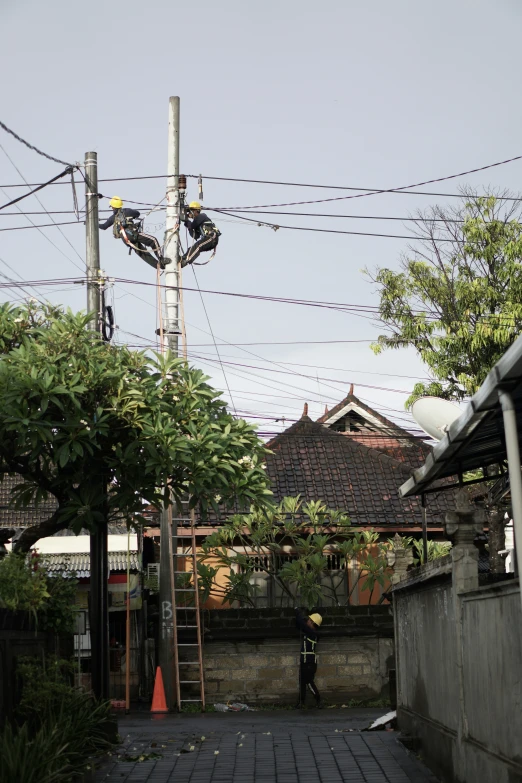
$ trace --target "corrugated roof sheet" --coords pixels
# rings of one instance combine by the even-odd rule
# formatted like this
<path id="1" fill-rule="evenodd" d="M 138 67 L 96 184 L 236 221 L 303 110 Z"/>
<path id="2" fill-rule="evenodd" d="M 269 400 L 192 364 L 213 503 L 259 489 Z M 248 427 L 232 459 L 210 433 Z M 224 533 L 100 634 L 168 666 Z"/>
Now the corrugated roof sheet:
<path id="1" fill-rule="evenodd" d="M 80 578 L 90 578 L 90 556 L 88 553 L 68 554 L 59 553 L 61 554 L 46 554 L 41 556 L 42 561 L 51 573 L 60 574 L 66 574 L 75 573 Z M 110 572 L 126 572 L 127 568 L 127 553 L 124 551 L 120 552 L 108 552 L 108 565 Z M 134 572 L 141 570 L 140 558 L 138 551 L 130 551 L 130 570 Z"/>

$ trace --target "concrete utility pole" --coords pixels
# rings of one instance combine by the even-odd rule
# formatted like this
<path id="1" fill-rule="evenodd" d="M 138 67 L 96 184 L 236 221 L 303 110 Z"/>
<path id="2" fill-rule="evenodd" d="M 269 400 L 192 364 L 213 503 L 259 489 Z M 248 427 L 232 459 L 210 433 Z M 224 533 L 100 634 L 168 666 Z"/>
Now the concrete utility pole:
<path id="1" fill-rule="evenodd" d="M 167 189 L 166 228 L 164 246 L 164 256 L 172 261 L 165 267 L 165 291 L 166 315 L 164 330 L 170 350 L 177 356 L 179 349 L 179 336 L 181 331 L 179 320 L 179 285 L 180 277 L 179 254 L 179 231 L 180 209 L 179 174 L 179 162 L 180 112 L 180 100 L 178 96 L 169 98 L 168 166 Z"/>
<path id="2" fill-rule="evenodd" d="M 180 277 L 179 254 L 179 230 L 180 208 L 179 173 L 180 100 L 178 96 L 169 98 L 168 163 L 166 224 L 164 247 L 164 257 L 170 260 L 165 269 L 165 319 L 163 327 L 169 350 L 177 357 L 179 350 L 179 336 L 181 331 L 179 320 L 179 285 Z M 177 538 L 172 539 L 177 533 L 177 523 L 172 521 L 172 515 L 166 506 L 162 509 L 160 523 L 160 577 L 159 582 L 160 620 L 159 661 L 162 671 L 167 706 L 173 710 L 175 706 L 175 669 L 174 662 L 176 637 L 171 575 L 175 567 Z"/>
<path id="3" fill-rule="evenodd" d="M 104 522 L 97 525 L 96 532 L 90 535 L 90 615 L 92 688 L 96 699 L 107 699 L 109 695 L 109 646 L 107 524 L 106 518 Z M 97 313 L 90 325 L 93 330 L 100 332 L 101 321 L 100 287 L 99 280 L 100 272 L 97 153 L 88 151 L 85 156 L 86 204 L 86 266 L 87 288 L 87 311 Z M 100 476 L 103 494 L 108 490 L 105 476 Z"/>
<path id="4" fill-rule="evenodd" d="M 100 266 L 99 235 L 98 191 L 97 152 L 86 152 L 85 157 L 85 185 L 86 207 L 86 265 L 87 287 L 87 311 L 97 313 L 96 317 L 90 324 L 90 329 L 100 332 L 100 288 L 99 284 Z"/>

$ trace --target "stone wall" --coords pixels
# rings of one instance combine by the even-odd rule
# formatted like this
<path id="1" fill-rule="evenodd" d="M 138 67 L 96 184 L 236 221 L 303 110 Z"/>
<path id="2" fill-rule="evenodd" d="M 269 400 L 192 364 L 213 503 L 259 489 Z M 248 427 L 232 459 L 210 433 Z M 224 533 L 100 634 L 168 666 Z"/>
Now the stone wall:
<path id="1" fill-rule="evenodd" d="M 293 610 L 255 609 L 257 610 L 217 610 L 204 613 L 205 627 L 204 661 L 205 665 L 205 688 L 209 702 L 236 700 L 250 702 L 295 703 L 297 697 L 300 635 L 295 626 L 295 614 Z M 326 702 L 340 704 L 352 698 L 364 699 L 388 696 L 389 671 L 394 668 L 393 623 L 390 606 L 366 607 L 334 608 L 323 610 L 323 621 L 318 649 L 318 669 L 316 682 Z"/>

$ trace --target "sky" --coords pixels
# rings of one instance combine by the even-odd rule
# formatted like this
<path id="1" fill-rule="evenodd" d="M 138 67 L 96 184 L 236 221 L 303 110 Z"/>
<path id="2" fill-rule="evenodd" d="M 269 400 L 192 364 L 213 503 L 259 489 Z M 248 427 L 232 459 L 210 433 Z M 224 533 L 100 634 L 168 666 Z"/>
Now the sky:
<path id="1" fill-rule="evenodd" d="M 184 4 L 157 0 L 111 4 L 94 0 L 87 6 L 68 0 L 0 0 L 2 91 L 1 120 L 29 142 L 63 161 L 82 162 L 86 151 L 97 151 L 100 179 L 153 176 L 166 174 L 169 95 L 181 96 L 181 172 L 203 175 L 205 206 L 238 207 L 315 200 L 355 194 L 350 191 L 215 180 L 211 177 L 386 189 L 458 173 L 522 154 L 522 105 L 516 80 L 521 68 L 520 31 L 522 8 L 517 0 L 442 0 L 438 2 L 334 0 L 325 6 L 311 0 L 266 0 L 261 4 L 225 0 Z M 184 292 L 190 362 L 206 371 L 234 410 L 258 423 L 262 433 L 275 432 L 300 416 L 306 401 L 313 418 L 342 399 L 353 382 L 356 396 L 406 427 L 413 422 L 403 405 L 416 380 L 427 376 L 413 350 L 374 355 L 368 346 L 383 329 L 362 314 L 204 293 Z M 269 228 L 212 213 L 222 233 L 216 258 L 195 270 L 200 287 L 204 290 L 369 305 L 378 304 L 378 293 L 361 270 L 385 266 L 396 270 L 408 240 Z M 71 185 L 48 187 L 17 205 L 25 212 L 45 212 L 23 217 L 12 207 L 0 212 L 0 228 L 24 228 L 0 232 L 0 282 L 80 277 L 84 274 L 85 236 L 83 223 L 37 230 L 26 226 L 52 222 L 44 210 L 69 213 L 52 215 L 55 221 L 74 221 Z M 258 215 L 259 219 L 294 226 L 388 234 L 410 234 L 407 223 L 365 217 L 408 217 L 418 209 L 456 201 L 444 196 L 381 195 L 279 209 L 354 216 L 347 218 Z M 116 341 L 142 345 L 154 344 L 157 313 L 155 286 L 116 283 L 112 291 L 117 321 Z M 0 205 L 28 190 L 4 185 L 45 182 L 63 168 L 37 155 L 0 129 Z M 109 276 L 154 284 L 155 272 L 107 232 L 100 235 L 101 266 Z M 460 185 L 520 190 L 521 161 L 424 188 L 435 193 L 456 193 Z M 166 194 L 162 178 L 100 183 L 102 195 L 155 204 Z M 0 290 L 0 301 L 38 294 L 77 310 L 85 308 L 85 286 L 74 284 Z M 147 216 L 146 228 L 163 240 L 163 212 Z M 184 286 L 197 287 L 192 269 L 184 271 Z M 196 179 L 189 179 L 189 200 L 197 198 Z M 84 206 L 83 187 L 78 185 L 78 201 Z M 211 332 L 219 347 L 219 363 Z"/>

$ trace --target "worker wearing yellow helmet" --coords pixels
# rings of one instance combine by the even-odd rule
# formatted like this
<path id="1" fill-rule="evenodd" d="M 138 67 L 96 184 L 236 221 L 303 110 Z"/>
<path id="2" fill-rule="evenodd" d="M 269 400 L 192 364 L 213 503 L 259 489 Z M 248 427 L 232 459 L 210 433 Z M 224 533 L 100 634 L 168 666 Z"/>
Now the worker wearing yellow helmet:
<path id="1" fill-rule="evenodd" d="M 300 653 L 299 698 L 296 708 L 300 709 L 305 708 L 307 687 L 310 690 L 315 698 L 317 707 L 321 709 L 322 705 L 320 694 L 314 680 L 317 669 L 317 652 L 318 632 L 322 622 L 322 616 L 316 612 L 309 615 L 303 613 L 300 609 L 296 607 L 296 625 L 302 633 L 302 639 Z"/>
<path id="2" fill-rule="evenodd" d="M 193 244 L 181 258 L 181 266 L 184 267 L 188 264 L 192 264 L 199 256 L 203 252 L 211 251 L 216 249 L 219 240 L 220 232 L 212 221 L 205 213 L 201 211 L 201 203 L 192 200 L 186 209 L 186 214 L 184 224 L 188 230 L 191 237 L 195 240 Z"/>
<path id="3" fill-rule="evenodd" d="M 101 231 L 113 226 L 113 237 L 120 239 L 142 259 L 155 269 L 159 263 L 162 270 L 168 262 L 164 257 L 158 241 L 155 236 L 141 232 L 140 214 L 138 210 L 124 207 L 122 199 L 118 196 L 111 197 L 110 203 L 113 213 L 105 222 L 98 224 Z"/>

